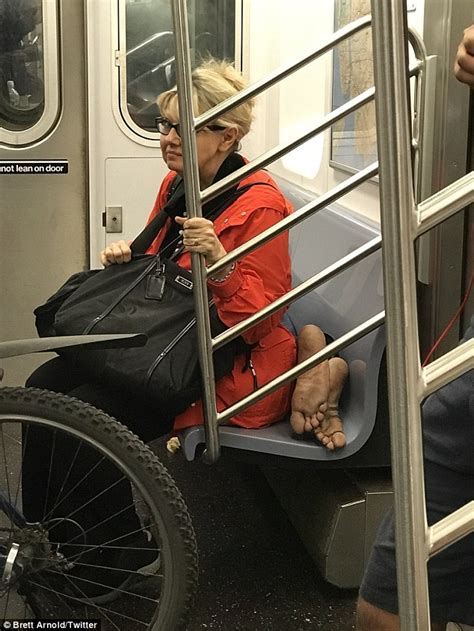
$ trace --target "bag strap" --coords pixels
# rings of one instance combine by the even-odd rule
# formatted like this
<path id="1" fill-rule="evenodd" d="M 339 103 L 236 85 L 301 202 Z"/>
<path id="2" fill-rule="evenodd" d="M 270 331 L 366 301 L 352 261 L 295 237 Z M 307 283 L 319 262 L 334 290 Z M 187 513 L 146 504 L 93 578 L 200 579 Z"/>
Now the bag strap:
<path id="1" fill-rule="evenodd" d="M 184 182 L 181 176 L 177 175 L 172 180 L 168 193 L 166 204 L 132 242 L 130 247 L 133 254 L 141 254 L 146 252 L 169 217 L 173 218 L 178 210 L 184 212 L 186 203 L 185 199 Z M 251 187 L 256 185 L 273 186 L 270 182 L 256 182 L 239 187 L 235 185 L 203 205 L 203 216 L 213 221 L 217 217 Z M 245 161 L 238 153 L 233 153 L 228 156 L 219 169 L 213 182 L 216 182 L 244 165 Z M 171 239 L 175 226 L 171 226 L 158 254 L 162 257 L 165 252 L 173 251 L 170 260 L 176 259 L 182 253 L 184 246 L 176 248 L 180 239 L 179 235 Z M 170 249 L 175 246 L 175 251 Z"/>
<path id="2" fill-rule="evenodd" d="M 165 224 L 168 218 L 168 215 L 163 207 L 157 214 L 150 223 L 145 226 L 144 228 L 130 244 L 130 248 L 133 254 L 144 254 L 151 245 L 161 229 Z M 182 180 L 181 176 L 175 175 L 171 183 L 167 198 L 167 204 L 173 199 Z"/>

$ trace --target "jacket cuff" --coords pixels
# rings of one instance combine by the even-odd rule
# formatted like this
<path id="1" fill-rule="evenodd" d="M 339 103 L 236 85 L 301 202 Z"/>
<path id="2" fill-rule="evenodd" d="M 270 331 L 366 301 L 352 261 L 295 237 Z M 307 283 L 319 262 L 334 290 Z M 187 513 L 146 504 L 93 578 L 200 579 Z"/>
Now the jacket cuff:
<path id="1" fill-rule="evenodd" d="M 224 299 L 229 298 L 236 293 L 241 286 L 243 281 L 243 277 L 239 270 L 238 264 L 236 264 L 235 268 L 228 278 L 223 281 L 213 281 L 210 277 L 207 281 L 208 286 L 216 297 Z"/>

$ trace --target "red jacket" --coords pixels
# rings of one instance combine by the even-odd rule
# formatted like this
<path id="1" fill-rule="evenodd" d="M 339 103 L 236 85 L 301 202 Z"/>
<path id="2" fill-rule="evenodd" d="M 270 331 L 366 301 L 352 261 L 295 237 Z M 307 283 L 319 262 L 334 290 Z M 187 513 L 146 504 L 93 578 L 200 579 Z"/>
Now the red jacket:
<path id="1" fill-rule="evenodd" d="M 220 319 L 229 327 L 238 323 L 289 291 L 291 287 L 291 266 L 288 247 L 288 232 L 285 232 L 238 261 L 234 271 L 226 281 L 217 284 L 208 279 L 208 286 L 212 291 Z M 290 214 L 292 210 L 272 179 L 265 171 L 260 171 L 242 180 L 240 186 L 255 182 L 268 182 L 271 186 L 253 186 L 231 204 L 214 222 L 215 231 L 225 249 L 229 252 Z M 243 334 L 245 341 L 256 346 L 250 352 L 259 388 L 296 364 L 296 342 L 294 337 L 281 323 L 283 309 L 253 327 Z M 229 424 L 250 428 L 258 428 L 279 420 L 289 410 L 292 388 L 292 384 L 282 387 L 234 416 Z M 245 357 L 238 357 L 231 374 L 220 379 L 216 385 L 218 411 L 233 404 L 254 390 L 254 379 L 250 370 L 245 368 Z M 175 430 L 203 423 L 202 405 L 199 400 L 175 419 Z M 150 222 L 166 202 L 170 184 L 176 174 L 171 171 L 164 179 L 148 221 Z M 166 224 L 147 252 L 156 253 L 164 237 Z M 187 269 L 191 269 L 191 258 L 189 253 L 183 253 L 176 262 Z"/>

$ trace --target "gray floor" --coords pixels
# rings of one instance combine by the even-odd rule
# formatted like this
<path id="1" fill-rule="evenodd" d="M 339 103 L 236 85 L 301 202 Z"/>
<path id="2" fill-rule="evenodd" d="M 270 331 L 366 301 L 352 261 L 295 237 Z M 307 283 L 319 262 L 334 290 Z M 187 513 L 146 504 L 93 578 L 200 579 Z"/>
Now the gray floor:
<path id="1" fill-rule="evenodd" d="M 227 631 L 235 630 L 296 631 L 308 629 L 330 629 L 334 631 L 354 630 L 354 609 L 356 594 L 354 590 L 340 590 L 329 585 L 322 580 L 259 470 L 255 467 L 224 460 L 211 467 L 199 461 L 187 463 L 181 455 L 168 456 L 162 442 L 154 448 L 167 466 L 184 496 L 191 514 L 196 532 L 200 554 L 200 587 L 188 631 L 207 629 Z"/>

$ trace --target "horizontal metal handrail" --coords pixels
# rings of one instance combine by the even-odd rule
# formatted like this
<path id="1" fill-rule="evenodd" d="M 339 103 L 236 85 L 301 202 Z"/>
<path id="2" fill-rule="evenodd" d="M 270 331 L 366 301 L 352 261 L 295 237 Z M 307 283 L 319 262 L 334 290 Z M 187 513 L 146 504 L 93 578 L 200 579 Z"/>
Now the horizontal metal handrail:
<path id="1" fill-rule="evenodd" d="M 331 189 L 327 192 L 319 197 L 315 202 L 310 202 L 283 219 L 276 224 L 265 230 L 242 245 L 236 248 L 230 252 L 217 263 L 207 268 L 207 276 L 213 276 L 217 272 L 267 242 L 301 222 L 312 214 L 339 199 L 364 182 L 375 176 L 378 172 L 378 162 L 375 162 Z"/>
<path id="2" fill-rule="evenodd" d="M 242 410 L 248 407 L 255 402 L 263 398 L 280 387 L 294 380 L 303 373 L 325 360 L 333 356 L 342 349 L 360 339 L 383 324 L 386 312 L 382 311 L 334 341 L 327 345 L 324 349 L 280 375 L 260 388 L 223 411 L 217 414 L 217 421 L 219 424 L 225 422 Z"/>
<path id="3" fill-rule="evenodd" d="M 369 15 L 360 18 L 343 27 L 330 36 L 324 43 L 319 46 L 311 53 L 307 53 L 296 60 L 270 73 L 264 78 L 243 90 L 237 95 L 226 100 L 196 118 L 195 123 L 196 130 L 200 129 L 219 117 L 224 113 L 236 107 L 245 101 L 257 95 L 305 66 L 331 50 L 337 45 L 347 38 L 368 27 L 371 23 L 371 16 Z"/>
<path id="4" fill-rule="evenodd" d="M 229 98 L 197 117 L 194 122 L 196 131 L 203 128 L 226 112 L 237 107 L 247 100 L 261 93 L 331 50 L 346 39 L 367 28 L 371 25 L 372 20 L 370 14 L 351 22 L 337 31 L 311 53 L 301 56 L 297 60 L 283 66 L 270 73 L 264 78 L 254 83 L 234 96 Z M 409 29 L 409 39 L 418 60 L 426 59 L 426 49 L 422 40 L 416 31 Z M 423 61 L 410 68 L 410 76 L 417 74 L 422 67 Z"/>
<path id="5" fill-rule="evenodd" d="M 195 132 L 219 116 L 301 68 L 360 30 L 367 28 L 371 23 L 371 16 L 365 16 L 346 26 L 326 40 L 317 50 L 276 71 L 266 78 L 251 86 L 237 95 L 195 119 L 193 114 L 191 77 L 192 71 L 189 47 L 189 36 L 187 27 L 186 0 L 172 0 L 173 18 L 177 42 L 176 51 L 178 86 L 178 96 L 181 119 L 184 162 L 186 166 L 185 185 L 190 217 L 200 216 L 202 203 L 209 200 L 247 176 L 275 161 L 306 142 L 374 98 L 375 88 L 370 88 L 324 117 L 321 123 L 304 135 L 296 137 L 290 142 L 279 145 L 237 171 L 201 192 L 199 185 L 196 152 Z M 216 405 L 212 356 L 213 342 L 210 331 L 209 315 L 205 310 L 206 278 L 253 249 L 264 243 L 302 219 L 296 212 L 288 221 L 287 225 L 283 227 L 284 220 L 244 246 L 236 249 L 206 271 L 204 267 L 202 256 L 192 255 L 193 278 L 196 290 L 196 309 L 199 355 L 205 387 L 203 405 L 204 409 L 207 452 L 210 461 L 215 461 L 219 453 L 219 438 L 216 432 L 216 423 L 230 417 L 248 405 L 311 368 L 304 363 L 272 383 L 220 414 L 216 413 Z M 339 189 L 339 196 L 328 196 L 334 201 L 350 190 L 350 186 L 357 181 L 354 187 L 378 171 L 369 168 L 356 179 Z M 329 353 L 336 348 L 342 348 L 344 343 L 329 345 L 325 352 Z M 315 208 L 324 196 L 317 203 L 304 209 L 309 212 L 316 212 Z M 360 336 L 365 335 L 370 329 L 359 328 Z M 383 318 L 372 326 L 380 326 Z M 345 335 L 342 339 L 355 340 Z M 419 63 L 416 72 L 422 67 Z"/>
<path id="6" fill-rule="evenodd" d="M 439 191 L 417 205 L 416 216 L 416 236 L 419 236 L 434 227 L 474 201 L 474 171 L 471 172 Z"/>
<path id="7" fill-rule="evenodd" d="M 463 374 L 469 370 L 474 368 L 474 337 L 464 342 L 455 348 L 451 350 L 422 369 L 421 373 L 422 379 L 422 386 L 420 394 L 420 399 L 422 399 Z"/>
<path id="8" fill-rule="evenodd" d="M 380 249 L 382 242 L 381 237 L 378 236 L 363 245 L 305 281 L 300 284 L 256 313 L 225 331 L 213 339 L 213 349 L 216 350 L 269 316 L 341 273 L 353 265 Z"/>
<path id="9" fill-rule="evenodd" d="M 225 178 L 210 186 L 201 192 L 201 200 L 203 203 L 214 198 L 222 191 L 237 183 L 245 177 L 266 166 L 272 163 L 291 151 L 327 129 L 340 120 L 363 105 L 374 99 L 375 92 L 375 88 L 371 87 L 356 97 L 324 116 L 319 124 L 303 135 L 296 136 L 289 142 L 281 144 L 264 153 L 253 161 L 238 169 Z"/>
<path id="10" fill-rule="evenodd" d="M 449 545 L 468 534 L 474 531 L 474 501 L 470 501 L 465 505 L 442 519 L 432 526 L 428 528 L 428 554 L 431 557 L 440 552 Z"/>

